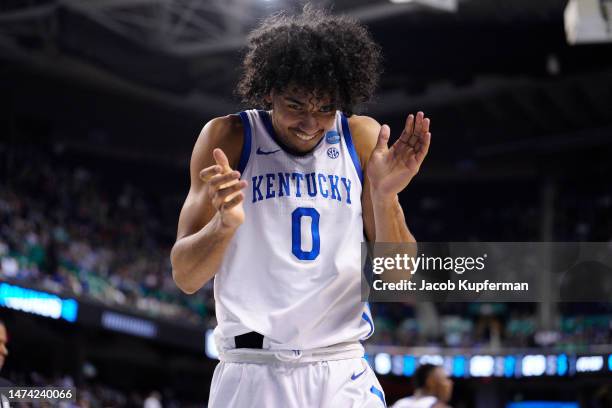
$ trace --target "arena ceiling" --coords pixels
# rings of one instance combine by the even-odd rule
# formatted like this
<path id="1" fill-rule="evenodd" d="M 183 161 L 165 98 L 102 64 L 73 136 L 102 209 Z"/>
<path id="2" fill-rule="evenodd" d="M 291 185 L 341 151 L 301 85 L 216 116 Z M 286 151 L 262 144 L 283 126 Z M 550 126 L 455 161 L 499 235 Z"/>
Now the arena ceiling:
<path id="1" fill-rule="evenodd" d="M 454 12 L 426 6 L 418 0 L 410 4 L 394 4 L 386 0 L 320 1 L 313 2 L 364 21 L 382 46 L 385 54 L 385 71 L 377 98 L 366 110 L 380 120 L 399 127 L 405 112 L 423 108 L 436 120 L 435 132 L 452 136 L 448 150 L 469 144 L 471 156 L 492 156 L 520 151 L 526 144 L 543 148 L 609 144 L 612 128 L 612 44 L 577 46 L 566 45 L 562 14 L 567 0 L 459 0 Z M 11 109 L 69 121 L 76 116 L 99 122 L 98 112 L 108 112 L 130 136 L 95 136 L 109 145 L 131 150 L 165 124 L 167 133 L 180 121 L 187 127 L 200 125 L 205 119 L 239 109 L 231 91 L 237 79 L 240 57 L 246 34 L 263 17 L 282 8 L 298 9 L 298 2 L 285 0 L 37 0 L 23 1 L 9 0 L 0 3 L 0 88 L 11 95 Z M 184 161 L 185 150 L 193 144 L 193 136 L 183 141 L 159 138 L 148 146 L 168 153 L 168 145 L 177 144 L 176 155 Z M 152 118 L 151 112 L 162 109 L 174 112 L 175 120 Z M 150 128 L 143 123 L 157 123 Z"/>

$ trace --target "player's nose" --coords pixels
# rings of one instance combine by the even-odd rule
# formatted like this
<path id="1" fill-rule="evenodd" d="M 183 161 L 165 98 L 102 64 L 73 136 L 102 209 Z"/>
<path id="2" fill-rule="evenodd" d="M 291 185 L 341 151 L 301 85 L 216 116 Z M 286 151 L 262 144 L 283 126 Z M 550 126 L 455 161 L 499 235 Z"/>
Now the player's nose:
<path id="1" fill-rule="evenodd" d="M 304 114 L 300 123 L 300 129 L 310 134 L 316 132 L 318 129 L 318 124 L 316 119 L 312 113 L 308 112 Z"/>

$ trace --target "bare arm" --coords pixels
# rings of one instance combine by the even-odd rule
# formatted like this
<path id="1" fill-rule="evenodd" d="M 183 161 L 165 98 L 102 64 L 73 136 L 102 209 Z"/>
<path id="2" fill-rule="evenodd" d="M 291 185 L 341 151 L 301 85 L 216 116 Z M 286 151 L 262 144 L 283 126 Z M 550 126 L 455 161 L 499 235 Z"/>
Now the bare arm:
<path id="1" fill-rule="evenodd" d="M 375 147 L 366 166 L 370 184 L 370 197 L 372 201 L 375 222 L 376 236 L 376 241 L 400 243 L 416 242 L 406 225 L 403 212 L 398 199 L 398 195 L 412 180 L 419 170 L 428 152 L 431 136 L 429 129 L 430 120 L 424 116 L 423 112 L 419 112 L 416 116 L 408 115 L 405 126 L 398 140 L 389 148 L 390 128 L 385 125 L 380 128 Z"/>
<path id="2" fill-rule="evenodd" d="M 401 137 L 392 147 L 388 149 L 389 130 L 387 126 L 381 127 L 374 119 L 363 116 L 353 116 L 350 120 L 351 131 L 354 137 L 354 142 L 364 170 L 364 188 L 362 198 L 362 206 L 365 231 L 369 242 L 404 243 L 416 243 L 416 240 L 408 228 L 403 211 L 398 198 L 398 193 L 406 187 L 417 173 L 429 147 L 429 119 L 424 119 L 423 113 L 419 113 L 416 124 L 412 115 L 408 117 L 404 131 Z M 396 248 L 388 247 L 381 253 L 374 254 L 374 256 L 392 256 L 396 253 L 408 251 L 407 255 L 416 256 L 416 245 L 407 248 L 399 246 Z M 397 281 L 410 276 L 401 271 L 394 270 L 384 276 L 386 280 Z M 413 131 L 418 131 L 421 138 L 412 137 Z M 419 128 L 414 128 L 418 122 Z"/>
<path id="3" fill-rule="evenodd" d="M 365 116 L 352 116 L 349 121 L 354 139 L 354 142 L 364 170 L 364 188 L 362 198 L 363 217 L 365 230 L 368 241 L 375 242 L 407 243 L 416 241 L 406 225 L 405 217 L 396 192 L 384 193 L 377 190 L 376 186 L 372 185 L 368 169 L 372 155 L 388 141 L 388 137 L 381 142 L 378 137 L 381 132 L 381 125 L 375 120 Z"/>
<path id="4" fill-rule="evenodd" d="M 245 219 L 242 204 L 244 196 L 241 191 L 246 185 L 246 181 L 239 181 L 239 173 L 231 169 L 236 167 L 242 147 L 242 127 L 239 118 L 229 116 L 214 119 L 206 125 L 200 134 L 193 150 L 190 166 L 191 186 L 180 214 L 176 241 L 171 252 L 172 269 L 174 281 L 183 292 L 190 294 L 198 290 L 215 275 L 221 264 L 227 247 L 235 232 Z"/>

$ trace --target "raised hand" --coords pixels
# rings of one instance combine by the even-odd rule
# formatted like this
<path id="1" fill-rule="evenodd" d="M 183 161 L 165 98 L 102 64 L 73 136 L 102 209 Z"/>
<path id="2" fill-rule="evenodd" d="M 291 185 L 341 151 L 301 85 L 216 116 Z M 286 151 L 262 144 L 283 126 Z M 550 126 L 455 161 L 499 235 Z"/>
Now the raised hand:
<path id="1" fill-rule="evenodd" d="M 373 199 L 384 199 L 392 197 L 404 189 L 418 172 L 427 154 L 430 145 L 431 137 L 429 130 L 430 122 L 429 118 L 425 118 L 423 112 L 418 112 L 415 119 L 413 114 L 408 115 L 404 129 L 398 140 L 389 148 L 388 143 L 390 136 L 390 128 L 386 125 L 382 125 L 378 138 L 377 144 L 371 155 L 367 167 L 367 174 L 371 187 Z"/>
<path id="2" fill-rule="evenodd" d="M 223 226 L 229 228 L 234 229 L 241 225 L 244 221 L 245 215 L 243 206 L 244 194 L 241 190 L 246 187 L 247 182 L 240 179 L 240 172 L 231 169 L 226 155 L 221 149 L 215 148 L 213 154 L 216 164 L 200 171 L 199 175 L 205 186 L 207 199 L 211 200 L 212 205 L 220 215 Z"/>

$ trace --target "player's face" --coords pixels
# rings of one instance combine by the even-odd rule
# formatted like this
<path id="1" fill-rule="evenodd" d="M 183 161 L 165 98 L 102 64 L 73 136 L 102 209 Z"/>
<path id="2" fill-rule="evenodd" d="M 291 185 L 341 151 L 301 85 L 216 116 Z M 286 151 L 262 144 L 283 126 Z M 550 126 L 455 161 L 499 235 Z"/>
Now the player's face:
<path id="1" fill-rule="evenodd" d="M 272 120 L 275 132 L 282 143 L 288 148 L 298 153 L 306 153 L 314 148 L 328 130 L 334 126 L 336 110 L 330 98 L 301 91 L 295 88 L 282 92 L 272 92 L 268 99 L 272 106 Z"/>
<path id="2" fill-rule="evenodd" d="M 8 351 L 7 346 L 8 338 L 6 328 L 3 324 L 0 324 L 0 370 L 1 370 L 4 364 L 6 356 L 8 355 Z"/>
<path id="3" fill-rule="evenodd" d="M 437 398 L 446 403 L 451 400 L 453 387 L 453 382 L 448 376 L 445 371 L 441 366 L 435 369 L 433 374 L 435 379 L 435 394 Z"/>

